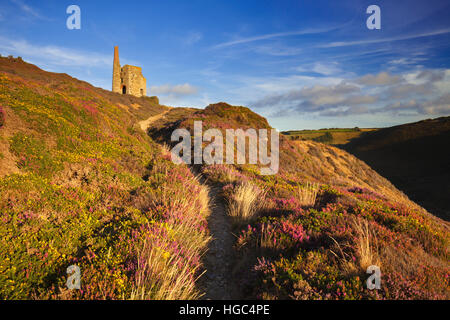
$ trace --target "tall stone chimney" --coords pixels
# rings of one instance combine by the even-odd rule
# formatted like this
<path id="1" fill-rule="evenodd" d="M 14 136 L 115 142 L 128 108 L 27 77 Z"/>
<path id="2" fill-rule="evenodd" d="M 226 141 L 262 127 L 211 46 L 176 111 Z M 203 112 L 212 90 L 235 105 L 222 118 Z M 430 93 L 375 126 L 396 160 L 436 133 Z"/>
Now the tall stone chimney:
<path id="1" fill-rule="evenodd" d="M 119 58 L 118 46 L 114 46 L 114 55 L 113 68 L 112 87 L 112 91 L 114 92 L 121 93 L 121 68 Z"/>

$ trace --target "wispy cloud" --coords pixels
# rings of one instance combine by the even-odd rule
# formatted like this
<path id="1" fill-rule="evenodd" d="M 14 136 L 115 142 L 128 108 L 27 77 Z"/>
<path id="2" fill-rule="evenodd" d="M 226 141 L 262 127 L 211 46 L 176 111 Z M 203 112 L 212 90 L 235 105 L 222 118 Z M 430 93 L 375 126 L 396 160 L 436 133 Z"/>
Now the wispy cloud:
<path id="1" fill-rule="evenodd" d="M 450 28 L 445 28 L 447 29 L 442 29 L 429 32 L 420 33 L 400 36 L 394 37 L 375 39 L 369 40 L 347 41 L 334 42 L 326 44 L 319 45 L 316 47 L 325 48 L 329 48 L 360 45 L 370 44 L 390 42 L 406 40 L 414 39 L 439 35 L 450 33 Z"/>
<path id="2" fill-rule="evenodd" d="M 257 41 L 265 40 L 283 37 L 303 35 L 314 34 L 325 33 L 336 29 L 336 27 L 332 28 L 310 29 L 299 30 L 284 32 L 275 33 L 271 33 L 257 36 L 242 38 L 226 42 L 220 43 L 212 47 L 216 49 L 242 44 L 249 43 Z"/>
<path id="3" fill-rule="evenodd" d="M 176 96 L 182 96 L 191 95 L 197 93 L 198 89 L 194 86 L 191 85 L 187 83 L 179 85 L 171 85 L 167 84 L 159 86 L 152 86 L 149 91 L 153 94 L 171 95 Z"/>
<path id="4" fill-rule="evenodd" d="M 24 56 L 28 60 L 38 60 L 43 62 L 48 65 L 63 66 L 70 66 L 68 67 L 78 66 L 91 67 L 98 66 L 102 67 L 111 66 L 112 62 L 112 55 L 105 55 L 93 52 L 85 52 L 68 48 L 50 45 L 43 46 L 32 44 L 25 40 L 14 40 L 0 36 L 0 49 L 2 52 L 7 54 Z"/>
<path id="5" fill-rule="evenodd" d="M 416 65 L 419 63 L 421 63 L 428 60 L 427 58 L 421 57 L 417 57 L 411 58 L 407 57 L 403 57 L 401 58 L 395 59 L 388 61 L 388 64 L 397 66 L 402 65 L 400 66 Z"/>
<path id="6" fill-rule="evenodd" d="M 419 101 L 415 99 L 410 100 L 406 102 L 398 102 L 388 105 L 378 111 L 382 112 L 388 112 L 398 114 L 409 112 L 417 113 L 423 115 L 431 116 L 446 115 L 450 115 L 450 94 L 445 94 L 435 99 L 427 101 Z"/>
<path id="7" fill-rule="evenodd" d="M 303 52 L 303 48 L 285 46 L 283 45 L 278 44 L 274 45 L 263 45 L 255 46 L 254 49 L 255 52 L 267 55 L 274 56 L 281 56 L 279 57 L 288 56 L 294 56 L 298 55 Z"/>
<path id="8" fill-rule="evenodd" d="M 165 84 L 157 86 L 151 86 L 148 91 L 148 95 L 157 95 L 159 98 L 161 103 L 167 105 L 183 107 L 203 107 L 209 104 L 210 100 L 208 95 L 204 93 L 202 95 L 198 94 L 198 88 L 188 83 L 173 85 L 169 84 Z"/>
<path id="9" fill-rule="evenodd" d="M 185 37 L 183 40 L 183 43 L 187 45 L 192 45 L 198 42 L 203 38 L 203 34 L 200 32 L 189 32 Z"/>
<path id="10" fill-rule="evenodd" d="M 303 73 L 307 73 L 311 72 L 323 75 L 329 76 L 334 74 L 338 74 L 343 72 L 338 63 L 336 62 L 315 62 L 315 63 L 300 66 L 300 67 L 296 68 L 296 70 Z"/>
<path id="11" fill-rule="evenodd" d="M 12 2 L 18 6 L 21 10 L 27 14 L 32 16 L 35 18 L 43 20 L 49 20 L 48 18 L 43 15 L 37 10 L 30 6 L 26 4 L 21 0 L 12 0 Z"/>
<path id="12" fill-rule="evenodd" d="M 369 74 L 359 78 L 355 81 L 358 83 L 366 85 L 378 85 L 376 86 L 395 84 L 400 82 L 401 78 L 397 75 L 391 75 L 387 72 L 381 72 L 375 75 Z"/>
<path id="13" fill-rule="evenodd" d="M 445 87 L 445 83 L 450 83 L 449 70 L 425 69 L 417 72 L 395 75 L 384 71 L 374 75 L 370 74 L 355 78 L 343 79 L 339 84 L 318 84 L 285 90 L 280 93 L 268 95 L 252 103 L 251 106 L 257 108 L 271 110 L 273 117 L 300 114 L 313 114 L 323 117 L 342 117 L 367 114 L 402 115 L 448 115 L 450 111 L 450 96 L 447 91 L 440 90 L 440 86 Z"/>

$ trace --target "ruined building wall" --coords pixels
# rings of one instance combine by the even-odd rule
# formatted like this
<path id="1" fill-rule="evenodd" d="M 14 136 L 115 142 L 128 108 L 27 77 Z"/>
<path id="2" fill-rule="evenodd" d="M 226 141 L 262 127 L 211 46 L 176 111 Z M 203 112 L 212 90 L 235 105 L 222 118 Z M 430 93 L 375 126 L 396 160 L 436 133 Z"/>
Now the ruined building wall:
<path id="1" fill-rule="evenodd" d="M 125 88 L 125 93 L 137 96 L 146 96 L 146 79 L 142 76 L 142 68 L 134 66 L 126 65 L 122 68 L 121 76 L 122 80 L 122 88 L 126 87 Z"/>
<path id="2" fill-rule="evenodd" d="M 118 48 L 117 45 L 114 49 L 113 76 L 112 91 L 117 93 L 128 94 L 134 95 L 139 97 L 142 96 L 146 96 L 146 80 L 142 74 L 142 68 L 134 66 L 126 65 L 121 68 L 119 60 Z"/>

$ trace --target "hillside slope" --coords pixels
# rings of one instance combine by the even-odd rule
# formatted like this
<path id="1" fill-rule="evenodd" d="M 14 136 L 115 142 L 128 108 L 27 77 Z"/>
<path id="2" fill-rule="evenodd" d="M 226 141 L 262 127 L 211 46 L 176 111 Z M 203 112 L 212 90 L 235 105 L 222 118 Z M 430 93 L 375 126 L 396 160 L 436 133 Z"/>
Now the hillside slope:
<path id="1" fill-rule="evenodd" d="M 357 186 L 366 188 L 384 195 L 390 200 L 400 202 L 423 211 L 419 206 L 409 200 L 407 196 L 393 186 L 389 181 L 378 174 L 362 161 L 348 153 L 338 148 L 313 141 L 292 141 L 280 134 L 280 175 L 288 177 L 292 175 L 300 179 L 307 181 L 324 183 L 344 187 L 352 187 Z M 170 142 L 170 137 L 173 131 L 178 128 L 186 128 L 192 131 L 194 120 L 203 121 L 204 131 L 208 128 L 217 128 L 223 130 L 230 128 L 241 129 L 256 128 L 271 128 L 266 119 L 254 113 L 249 108 L 231 106 L 225 103 L 216 103 L 208 106 L 203 110 L 177 108 L 169 111 L 165 116 L 154 123 L 147 131 L 156 141 L 174 144 Z"/>
<path id="2" fill-rule="evenodd" d="M 448 224 L 433 216 L 411 201 L 400 191 L 360 160 L 340 149 L 311 141 L 293 141 L 280 135 L 280 169 L 277 175 L 261 176 L 257 165 L 202 165 L 198 169 L 212 186 L 222 188 L 222 195 L 228 205 L 228 212 L 234 227 L 232 233 L 236 235 L 234 247 L 235 255 L 230 273 L 234 275 L 234 286 L 239 288 L 241 298 L 294 299 L 429 299 L 448 298 Z M 231 106 L 225 103 L 211 104 L 203 110 L 191 110 L 181 113 L 177 110 L 168 111 L 167 117 L 158 120 L 148 132 L 157 141 L 173 145 L 170 140 L 171 132 L 177 128 L 186 128 L 193 134 L 193 122 L 202 120 L 204 128 L 229 129 L 270 128 L 267 120 L 246 108 Z M 376 292 L 365 288 L 366 269 L 370 264 L 379 266 L 383 275 L 383 287 Z"/>
<path id="3" fill-rule="evenodd" d="M 351 141 L 348 145 L 343 146 L 344 149 L 360 158 L 406 193 L 412 199 L 434 214 L 446 220 L 450 220 L 450 150 L 448 146 L 450 139 L 450 117 L 443 117 L 378 130 L 365 133 L 360 137 Z"/>
<path id="4" fill-rule="evenodd" d="M 150 139 L 139 126 L 139 122 L 169 109 L 159 104 L 157 98 L 138 98 L 111 93 L 65 75 L 46 72 L 19 59 L 0 58 L 0 233 L 0 299 L 194 299 L 202 294 L 197 287 L 196 281 L 201 272 L 201 256 L 205 253 L 209 237 L 205 222 L 209 213 L 208 190 L 194 177 L 186 166 L 175 166 L 170 160 L 170 154 Z M 80 268 L 81 290 L 69 290 L 66 285 L 69 275 L 67 269 L 72 264 Z"/>
<path id="5" fill-rule="evenodd" d="M 277 175 L 261 176 L 257 165 L 216 165 L 192 167 L 173 164 L 169 150 L 163 144 L 171 145 L 170 136 L 175 128 L 192 128 L 194 120 L 202 120 L 205 128 L 270 128 L 268 121 L 247 108 L 218 103 L 201 110 L 186 108 L 169 108 L 159 105 L 157 98 L 139 98 L 115 94 L 62 74 L 48 73 L 18 59 L 0 58 L 0 65 L 0 242 L 0 299 L 198 299 L 204 292 L 197 280 L 204 270 L 203 258 L 211 241 L 210 215 L 227 212 L 234 241 L 223 241 L 221 245 L 232 245 L 233 256 L 219 272 L 232 276 L 238 297 L 272 299 L 449 299 L 448 224 L 426 212 L 360 160 L 339 149 L 310 141 L 292 142 L 280 137 L 280 169 Z M 382 289 L 373 291 L 365 287 L 366 269 L 370 265 L 380 266 L 382 274 Z M 66 283 L 70 264 L 81 269 L 81 290 L 67 290 Z M 225 207 L 211 211 L 210 193 Z M 148 136 L 139 124 L 149 119 Z M 220 261 L 215 260 L 206 265 L 221 266 Z M 216 278 L 208 284 L 220 283 Z"/>

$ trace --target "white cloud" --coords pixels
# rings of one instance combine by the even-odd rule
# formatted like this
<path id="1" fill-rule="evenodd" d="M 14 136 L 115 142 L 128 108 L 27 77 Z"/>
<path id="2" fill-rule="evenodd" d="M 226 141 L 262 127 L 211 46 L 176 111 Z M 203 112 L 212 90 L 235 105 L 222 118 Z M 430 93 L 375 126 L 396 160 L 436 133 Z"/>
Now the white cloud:
<path id="1" fill-rule="evenodd" d="M 398 115 L 402 114 L 417 115 L 448 115 L 450 111 L 450 95 L 448 90 L 443 92 L 442 88 L 450 87 L 450 70 L 444 70 L 423 69 L 408 74 L 394 75 L 384 72 L 374 75 L 370 74 L 354 79 L 341 80 L 338 84 L 315 84 L 311 86 L 304 85 L 293 89 L 281 90 L 277 93 L 270 94 L 254 102 L 251 106 L 272 111 L 272 116 L 286 116 L 286 114 L 310 114 L 328 117 L 339 117 L 355 115 L 370 114 Z"/>
<path id="2" fill-rule="evenodd" d="M 356 80 L 356 82 L 361 84 L 368 85 L 389 85 L 393 84 L 398 83 L 401 81 L 401 77 L 394 75 L 390 75 L 389 73 L 385 72 L 381 72 L 376 75 L 369 74 L 362 77 Z"/>
<path id="3" fill-rule="evenodd" d="M 187 45 L 192 45 L 200 41 L 203 37 L 202 33 L 198 32 L 191 32 L 187 34 L 183 40 L 183 42 Z"/>
<path id="4" fill-rule="evenodd" d="M 256 46 L 252 49 L 257 53 L 264 54 L 274 56 L 294 56 L 298 55 L 303 52 L 303 48 L 285 46 L 283 45 L 277 44 L 275 45 L 262 45 Z"/>
<path id="5" fill-rule="evenodd" d="M 312 72 L 323 75 L 328 76 L 340 73 L 342 73 L 342 70 L 337 62 L 314 62 L 316 63 L 305 65 L 303 65 L 295 69 L 298 71 L 301 72 Z"/>
<path id="6" fill-rule="evenodd" d="M 323 48 L 328 48 L 348 46 L 360 45 L 380 43 L 397 41 L 414 39 L 419 38 L 440 35 L 450 33 L 450 28 L 445 28 L 447 29 L 442 29 L 429 32 L 423 32 L 423 33 L 407 35 L 387 38 L 383 38 L 370 40 L 346 41 L 334 42 L 327 44 L 317 46 Z"/>
<path id="7" fill-rule="evenodd" d="M 341 81 L 341 83 L 334 85 L 316 85 L 293 90 L 282 94 L 269 96 L 258 101 L 253 105 L 258 106 L 265 106 L 269 105 L 273 107 L 283 107 L 300 112 L 327 112 L 336 108 L 343 107 L 349 107 L 364 104 L 375 103 L 378 97 L 362 94 L 359 86 Z"/>
<path id="8" fill-rule="evenodd" d="M 411 113 L 411 112 L 420 114 L 433 116 L 446 115 L 450 115 L 450 94 L 447 94 L 440 96 L 435 99 L 426 101 L 419 101 L 415 99 L 412 99 L 406 102 L 398 102 L 388 105 L 380 110 L 382 111 L 389 112 L 396 114 L 399 114 L 408 112 Z"/>
<path id="9" fill-rule="evenodd" d="M 434 82 L 443 80 L 445 77 L 445 70 L 422 70 L 417 74 L 416 79 L 426 81 Z"/>
<path id="10" fill-rule="evenodd" d="M 414 58 L 401 58 L 392 60 L 388 62 L 388 64 L 395 65 L 415 65 L 420 62 L 422 62 L 428 60 L 427 58 L 416 57 Z"/>
<path id="11" fill-rule="evenodd" d="M 198 89 L 194 86 L 191 85 L 187 83 L 179 85 L 171 85 L 167 84 L 159 86 L 152 86 L 149 91 L 153 94 L 158 95 L 162 95 L 183 96 L 190 95 L 194 94 L 198 92 Z"/>
<path id="12" fill-rule="evenodd" d="M 347 83 L 341 82 L 340 84 L 332 86 L 328 86 L 318 85 L 311 87 L 306 87 L 299 90 L 300 96 L 309 98 L 318 99 L 327 99 L 331 97 L 339 97 L 348 94 L 355 93 L 360 91 L 360 87 Z M 319 102 L 315 104 L 320 104 Z"/>
<path id="13" fill-rule="evenodd" d="M 306 35 L 311 34 L 325 33 L 333 30 L 337 28 L 323 28 L 321 29 L 308 29 L 293 31 L 274 33 L 244 38 L 240 38 L 235 40 L 230 41 L 221 43 L 214 46 L 213 48 L 217 49 L 242 44 L 258 41 L 271 39 L 290 36 Z"/>
<path id="14" fill-rule="evenodd" d="M 38 19 L 44 20 L 48 20 L 48 18 L 40 14 L 37 10 L 30 6 L 24 3 L 23 1 L 19 0 L 12 0 L 12 2 L 16 4 L 21 10 L 27 14 L 32 16 Z"/>
<path id="15" fill-rule="evenodd" d="M 232 79 L 234 83 L 237 83 L 237 87 L 232 92 L 240 95 L 240 96 L 249 98 L 249 92 L 254 96 L 277 95 L 281 92 L 285 92 L 298 89 L 299 88 L 314 85 L 338 85 L 343 79 L 339 77 L 318 77 L 302 75 L 288 75 L 290 76 L 264 77 L 235 77 Z"/>
<path id="16" fill-rule="evenodd" d="M 46 65 L 67 66 L 77 66 L 92 67 L 97 66 L 110 67 L 112 64 L 112 55 L 105 55 L 93 52 L 84 52 L 68 48 L 50 45 L 42 46 L 31 44 L 25 40 L 14 40 L 6 38 L 0 36 L 0 49 L 2 53 L 22 56 L 28 60 L 37 60 L 44 61 Z"/>
<path id="17" fill-rule="evenodd" d="M 412 95 L 418 95 L 416 94 L 425 95 L 429 95 L 433 93 L 433 88 L 430 83 L 421 84 L 415 85 L 417 84 L 406 83 L 391 87 L 385 92 L 388 94 L 389 99 L 398 99 L 407 98 L 411 96 Z"/>

